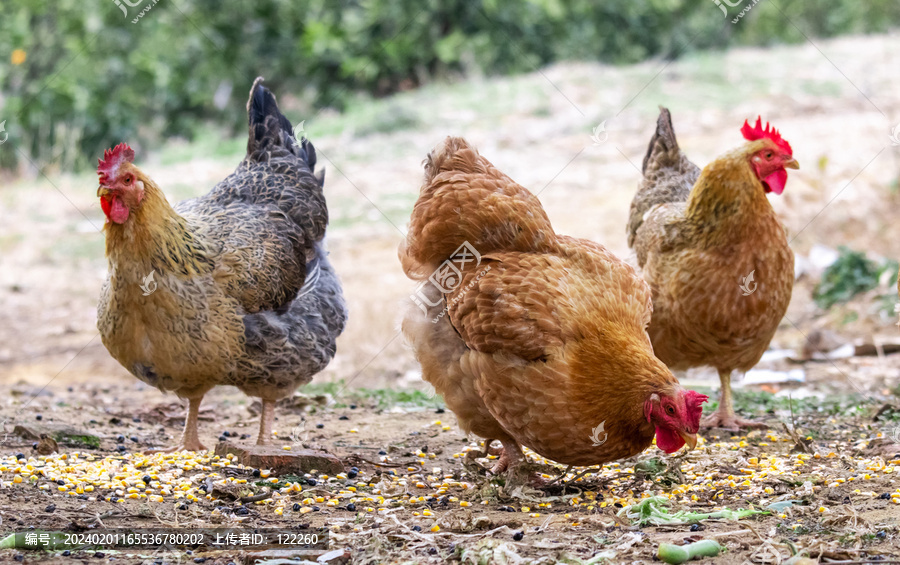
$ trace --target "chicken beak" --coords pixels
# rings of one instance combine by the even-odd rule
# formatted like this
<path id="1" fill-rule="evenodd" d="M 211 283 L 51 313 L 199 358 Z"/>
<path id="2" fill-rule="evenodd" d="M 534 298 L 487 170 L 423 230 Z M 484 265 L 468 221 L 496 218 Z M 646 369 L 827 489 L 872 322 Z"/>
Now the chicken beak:
<path id="1" fill-rule="evenodd" d="M 791 158 L 783 163 L 784 168 L 798 169 L 800 168 L 797 160 L 791 157 Z"/>
<path id="2" fill-rule="evenodd" d="M 696 448 L 697 440 L 697 435 L 681 430 L 678 432 L 689 448 L 690 451 Z"/>
<path id="3" fill-rule="evenodd" d="M 109 187 L 102 186 L 98 187 L 97 193 L 97 197 L 102 197 L 107 196 L 110 192 L 108 188 Z"/>

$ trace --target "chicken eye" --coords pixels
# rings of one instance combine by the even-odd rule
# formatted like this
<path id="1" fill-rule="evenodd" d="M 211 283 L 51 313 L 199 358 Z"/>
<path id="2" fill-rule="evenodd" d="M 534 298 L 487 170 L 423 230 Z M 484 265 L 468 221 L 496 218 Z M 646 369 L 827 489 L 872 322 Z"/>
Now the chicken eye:
<path id="1" fill-rule="evenodd" d="M 665 411 L 667 414 L 671 416 L 675 414 L 675 410 L 673 406 L 669 405 L 670 406 L 666 406 Z"/>
<path id="2" fill-rule="evenodd" d="M 130 176 L 126 176 L 124 180 L 125 185 L 126 184 L 130 184 L 132 181 L 132 177 Z"/>
<path id="3" fill-rule="evenodd" d="M 766 159 L 770 159 L 774 156 L 773 155 L 771 151 L 767 151 L 765 155 Z"/>

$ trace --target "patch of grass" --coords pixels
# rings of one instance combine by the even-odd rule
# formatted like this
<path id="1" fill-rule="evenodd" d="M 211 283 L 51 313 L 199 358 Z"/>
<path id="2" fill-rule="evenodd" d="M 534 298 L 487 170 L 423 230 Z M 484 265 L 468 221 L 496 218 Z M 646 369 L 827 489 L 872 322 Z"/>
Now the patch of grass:
<path id="1" fill-rule="evenodd" d="M 440 395 L 432 395 L 416 389 L 368 389 L 364 388 L 348 389 L 343 380 L 333 382 L 309 384 L 299 390 L 303 393 L 309 395 L 329 395 L 333 397 L 337 407 L 345 407 L 351 404 L 367 404 L 381 410 L 388 409 L 396 406 L 407 407 L 434 408 L 444 408 L 444 402 Z"/>
<path id="2" fill-rule="evenodd" d="M 836 304 L 846 302 L 861 293 L 872 290 L 878 287 L 881 275 L 891 270 L 896 273 L 898 265 L 896 261 L 887 261 L 881 265 L 866 257 L 864 252 L 854 251 L 842 245 L 838 260 L 827 268 L 813 293 L 814 300 L 820 308 L 827 309 Z M 894 283 L 896 283 L 896 274 L 894 274 Z"/>
<path id="3" fill-rule="evenodd" d="M 739 413 L 773 413 L 777 411 L 787 411 L 793 409 L 794 414 L 814 413 L 832 416 L 841 415 L 846 416 L 866 414 L 871 407 L 869 401 L 857 394 L 828 397 L 822 399 L 814 397 L 802 398 L 790 398 L 786 396 L 777 396 L 771 393 L 762 391 L 734 391 L 734 408 Z M 711 402 L 704 406 L 706 410 L 710 412 L 718 408 L 718 402 Z"/>

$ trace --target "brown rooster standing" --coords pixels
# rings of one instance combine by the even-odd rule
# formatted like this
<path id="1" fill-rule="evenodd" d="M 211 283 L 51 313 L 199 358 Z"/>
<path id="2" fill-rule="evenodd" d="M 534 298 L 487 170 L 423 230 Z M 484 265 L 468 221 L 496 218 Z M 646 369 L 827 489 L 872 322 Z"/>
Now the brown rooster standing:
<path id="1" fill-rule="evenodd" d="M 643 179 L 631 205 L 627 237 L 653 293 L 653 313 L 648 332 L 656 355 L 674 371 L 699 366 L 716 367 L 721 380 L 721 395 L 718 411 L 703 420 L 703 426 L 736 429 L 760 425 L 735 416 L 729 378 L 735 369 L 745 372 L 757 363 L 770 343 L 790 301 L 794 276 L 794 260 L 783 227 L 766 196 L 770 192 L 781 195 L 788 177 L 785 168 L 799 168 L 789 144 L 768 123 L 764 129 L 759 118 L 753 127 L 746 121 L 741 131 L 748 143 L 717 158 L 700 171 L 678 147 L 668 110 L 662 107 L 655 133 L 643 162 Z"/>
<path id="2" fill-rule="evenodd" d="M 258 445 L 270 442 L 276 400 L 288 396 L 326 367 L 336 352 L 335 341 L 344 328 L 347 315 L 340 284 L 322 246 L 329 217 L 323 192 L 324 174 L 313 175 L 317 155 L 310 141 L 294 139 L 290 122 L 280 113 L 274 97 L 257 78 L 248 100 L 249 134 L 247 154 L 236 170 L 207 194 L 171 206 L 153 180 L 133 164 L 134 151 L 124 143 L 106 152 L 98 167 L 100 186 L 97 193 L 107 220 L 105 227 L 109 272 L 98 307 L 98 328 L 109 353 L 141 381 L 190 400 L 181 444 L 167 451 L 206 449 L 198 439 L 197 418 L 202 397 L 215 385 L 234 385 L 247 394 L 263 399 Z"/>
<path id="3" fill-rule="evenodd" d="M 666 366 L 653 355 L 646 329 L 651 313 L 650 290 L 634 269 L 596 243 L 556 234 L 537 197 L 491 165 L 461 138 L 449 138 L 427 158 L 425 180 L 413 210 L 408 235 L 398 254 L 408 276 L 423 281 L 403 322 L 402 328 L 422 366 L 423 378 L 433 385 L 456 415 L 462 429 L 485 438 L 486 452 L 495 438 L 504 448 L 493 472 L 514 471 L 523 461 L 522 444 L 551 459 L 569 465 L 594 465 L 636 455 L 657 440 L 658 447 L 671 454 L 686 444 L 694 446 L 705 396 L 683 389 Z"/>

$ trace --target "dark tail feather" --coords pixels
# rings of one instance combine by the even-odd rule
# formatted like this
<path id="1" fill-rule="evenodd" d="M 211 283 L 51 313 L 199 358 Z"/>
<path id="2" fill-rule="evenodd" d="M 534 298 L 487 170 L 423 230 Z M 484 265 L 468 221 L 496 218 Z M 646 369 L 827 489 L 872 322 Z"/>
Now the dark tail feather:
<path id="1" fill-rule="evenodd" d="M 660 113 L 657 124 L 657 128 L 649 144 L 647 152 L 643 160 L 642 171 L 645 175 L 648 170 L 648 165 L 656 163 L 656 168 L 674 165 L 678 160 L 680 155 L 680 151 L 674 131 L 670 113 L 668 109 L 660 106 Z"/>
<path id="2" fill-rule="evenodd" d="M 280 111 L 273 93 L 263 85 L 264 77 L 257 77 L 251 89 L 247 107 L 250 135 L 248 143 L 248 155 L 252 155 L 261 149 L 271 146 L 284 146 L 304 160 L 309 167 L 310 171 L 314 171 L 317 159 L 315 148 L 309 140 L 304 137 L 299 142 L 295 139 L 293 125 Z"/>

